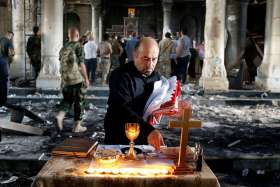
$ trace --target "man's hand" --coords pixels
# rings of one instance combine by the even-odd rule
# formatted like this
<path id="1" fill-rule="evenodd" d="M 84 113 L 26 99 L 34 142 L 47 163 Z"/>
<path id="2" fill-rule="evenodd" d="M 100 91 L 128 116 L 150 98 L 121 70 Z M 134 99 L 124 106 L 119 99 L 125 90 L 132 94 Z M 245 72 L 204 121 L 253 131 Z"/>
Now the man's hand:
<path id="1" fill-rule="evenodd" d="M 161 134 L 158 130 L 153 130 L 148 136 L 147 140 L 149 145 L 150 145 L 154 146 L 156 150 L 159 150 L 161 145 L 165 145 L 164 142 L 163 138 Z"/>
<path id="2" fill-rule="evenodd" d="M 84 63 L 81 63 L 80 66 L 80 71 L 85 81 L 84 82 L 87 89 L 89 86 L 89 79 L 88 79 L 86 67 Z"/>
<path id="3" fill-rule="evenodd" d="M 89 87 L 90 84 L 88 78 L 87 80 L 86 78 L 85 83 L 86 88 L 90 88 Z"/>

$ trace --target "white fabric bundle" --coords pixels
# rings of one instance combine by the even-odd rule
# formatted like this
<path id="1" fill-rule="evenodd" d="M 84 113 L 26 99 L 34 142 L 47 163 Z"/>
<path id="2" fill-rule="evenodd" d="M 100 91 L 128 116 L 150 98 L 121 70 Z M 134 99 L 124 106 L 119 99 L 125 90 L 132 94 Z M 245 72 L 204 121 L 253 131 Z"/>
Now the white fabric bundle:
<path id="1" fill-rule="evenodd" d="M 155 82 L 154 85 L 153 91 L 148 100 L 145 106 L 144 110 L 144 114 L 143 119 L 147 121 L 148 117 L 155 111 L 159 109 L 160 109 L 161 105 L 167 102 L 172 98 L 172 94 L 175 92 L 177 84 L 177 80 L 176 76 L 172 76 L 171 78 L 167 79 L 165 77 L 161 76 L 161 80 Z"/>

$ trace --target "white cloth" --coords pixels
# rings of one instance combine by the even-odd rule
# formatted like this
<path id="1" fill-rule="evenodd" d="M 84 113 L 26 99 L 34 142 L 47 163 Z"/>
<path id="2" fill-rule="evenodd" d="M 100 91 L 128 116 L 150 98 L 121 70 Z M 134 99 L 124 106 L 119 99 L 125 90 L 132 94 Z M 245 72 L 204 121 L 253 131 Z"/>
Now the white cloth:
<path id="1" fill-rule="evenodd" d="M 85 59 L 89 59 L 96 58 L 97 54 L 97 46 L 94 41 L 89 41 L 84 45 Z"/>
<path id="2" fill-rule="evenodd" d="M 168 79 L 162 76 L 161 79 L 161 80 L 155 82 L 154 85 L 153 91 L 148 100 L 145 106 L 144 110 L 144 114 L 143 119 L 146 120 L 147 120 L 150 115 L 156 110 L 158 110 L 161 106 L 163 104 L 167 102 L 171 99 L 172 95 L 176 89 L 177 83 L 176 85 L 177 80 L 176 76 L 174 76 Z"/>

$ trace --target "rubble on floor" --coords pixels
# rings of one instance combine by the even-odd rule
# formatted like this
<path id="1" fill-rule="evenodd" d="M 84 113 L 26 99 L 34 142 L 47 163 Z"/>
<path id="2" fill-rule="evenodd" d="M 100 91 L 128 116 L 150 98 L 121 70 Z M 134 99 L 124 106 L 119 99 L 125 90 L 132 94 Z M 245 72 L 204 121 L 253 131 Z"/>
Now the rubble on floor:
<path id="1" fill-rule="evenodd" d="M 218 94 L 214 95 L 201 92 L 190 86 L 182 88 L 183 94 L 182 98 L 189 100 L 192 104 L 193 114 L 193 118 L 203 120 L 203 125 L 201 129 L 191 129 L 189 144 L 194 145 L 197 141 L 203 145 L 205 157 L 209 158 L 238 159 L 250 156 L 258 158 L 269 157 L 279 157 L 280 153 L 280 108 L 277 104 L 273 105 L 259 104 L 250 105 L 246 104 L 232 105 L 222 103 L 212 104 L 217 100 L 235 99 L 232 97 L 228 97 L 227 94 Z M 35 122 L 25 117 L 22 124 L 26 124 L 44 129 L 44 136 L 31 136 L 9 133 L 2 134 L 2 140 L 0 143 L 0 158 L 30 158 L 47 160 L 50 155 L 50 150 L 60 143 L 67 137 L 79 136 L 96 137 L 101 144 L 105 135 L 103 125 L 103 120 L 106 113 L 106 105 L 96 105 L 92 103 L 88 103 L 85 111 L 83 125 L 87 127 L 88 131 L 81 135 L 73 134 L 71 131 L 73 123 L 73 115 L 71 112 L 66 116 L 64 128 L 62 133 L 57 132 L 55 117 L 58 102 L 54 100 L 49 100 L 48 102 L 34 103 L 30 101 L 21 104 L 33 112 L 46 121 L 45 123 L 41 123 Z M 160 125 L 155 126 L 161 130 L 167 146 L 175 146 L 179 145 L 180 129 L 167 129 L 167 119 L 163 118 Z M 0 108 L 0 118 L 9 120 L 10 116 L 10 110 L 4 107 Z M 218 177 L 234 186 L 235 181 L 223 175 Z M 13 175 L 4 177 L 0 173 L 0 182 L 10 179 Z M 247 93 L 238 98 L 246 99 L 253 99 Z M 214 101 L 211 103 L 200 104 L 199 100 Z M 254 96 L 255 100 L 262 96 Z M 274 177 L 280 176 L 278 172 Z M 249 183 L 244 182 L 244 187 Z"/>

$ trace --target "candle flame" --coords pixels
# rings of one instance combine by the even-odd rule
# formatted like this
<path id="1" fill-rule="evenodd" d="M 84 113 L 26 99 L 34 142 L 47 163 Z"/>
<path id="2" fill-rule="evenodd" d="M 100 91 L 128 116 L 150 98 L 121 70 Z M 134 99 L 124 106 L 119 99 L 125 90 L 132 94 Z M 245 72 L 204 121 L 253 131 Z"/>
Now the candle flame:
<path id="1" fill-rule="evenodd" d="M 119 175 L 146 176 L 159 176 L 172 174 L 174 172 L 174 168 L 166 166 L 162 166 L 158 165 L 160 166 L 151 166 L 153 167 L 146 166 L 142 168 L 119 168 L 115 166 L 109 167 L 95 168 L 91 167 L 90 166 L 86 172 L 88 174 L 104 174 Z"/>

